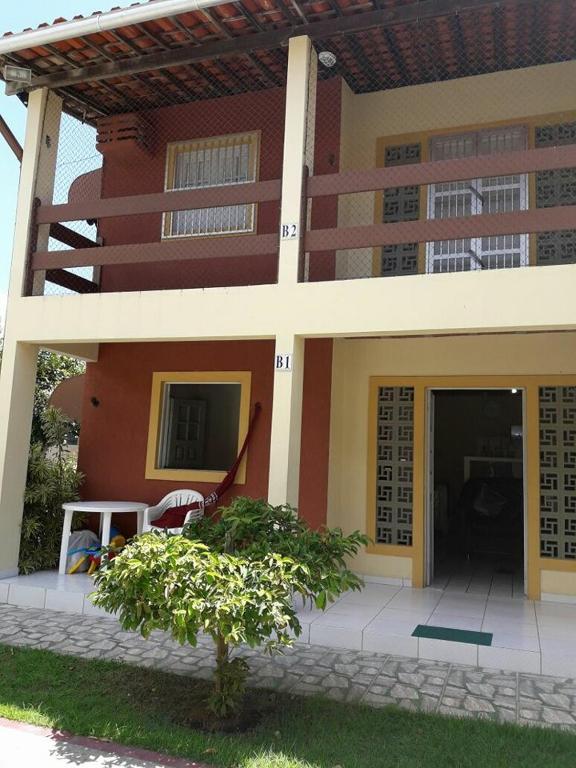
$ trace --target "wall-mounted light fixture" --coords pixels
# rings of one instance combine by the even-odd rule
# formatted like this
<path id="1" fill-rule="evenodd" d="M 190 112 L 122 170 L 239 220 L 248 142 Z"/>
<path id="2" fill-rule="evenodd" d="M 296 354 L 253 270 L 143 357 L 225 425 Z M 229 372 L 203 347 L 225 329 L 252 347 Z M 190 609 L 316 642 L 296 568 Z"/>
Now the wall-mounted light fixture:
<path id="1" fill-rule="evenodd" d="M 328 68 L 332 68 L 336 64 L 337 58 L 335 54 L 330 51 L 321 51 L 318 56 L 320 63 L 324 66 Z"/>

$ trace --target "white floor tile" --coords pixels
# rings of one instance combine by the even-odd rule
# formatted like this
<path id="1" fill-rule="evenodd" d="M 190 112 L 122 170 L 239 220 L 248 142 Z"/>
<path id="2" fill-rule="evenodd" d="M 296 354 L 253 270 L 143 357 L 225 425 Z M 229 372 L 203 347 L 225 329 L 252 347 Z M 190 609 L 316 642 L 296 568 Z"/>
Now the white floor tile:
<path id="1" fill-rule="evenodd" d="M 18 584 L 11 584 L 9 589 L 8 602 L 13 605 L 18 605 L 27 607 L 44 608 L 46 591 L 43 587 L 35 586 L 22 586 Z"/>
<path id="2" fill-rule="evenodd" d="M 572 654 L 560 654 L 556 652 L 550 652 L 543 648 L 541 656 L 541 673 L 544 675 L 560 676 L 572 678 L 576 678 L 576 653 Z"/>
<path id="3" fill-rule="evenodd" d="M 462 643 L 425 638 L 419 638 L 418 658 L 465 664 L 477 665 L 478 661 L 477 645 L 473 644 Z"/>
<path id="4" fill-rule="evenodd" d="M 343 604 L 351 603 L 357 605 L 376 605 L 382 607 L 399 592 L 400 587 L 372 584 L 368 584 L 359 592 L 348 592 L 343 595 L 339 602 Z"/>
<path id="5" fill-rule="evenodd" d="M 4 582 L 3 580 L 0 580 L 0 603 L 8 603 L 9 584 Z"/>
<path id="6" fill-rule="evenodd" d="M 576 623 L 576 606 L 574 605 L 561 603 L 536 601 L 534 605 L 538 619 L 548 619 L 559 618 L 563 620 L 570 620 Z"/>
<path id="7" fill-rule="evenodd" d="M 472 618 L 483 618 L 485 611 L 485 600 L 477 596 L 471 595 L 466 597 L 458 598 L 451 595 L 446 595 L 438 604 L 436 610 L 440 613 L 447 615 L 453 615 Z"/>
<path id="8" fill-rule="evenodd" d="M 321 624 L 314 622 L 310 627 L 310 643 L 313 644 L 323 645 L 334 648 L 347 648 L 361 650 L 362 646 L 362 630 L 358 628 L 352 628 L 336 627 L 325 624 Z"/>
<path id="9" fill-rule="evenodd" d="M 308 626 L 315 627 L 319 626 L 355 630 L 361 630 L 368 626 L 372 620 L 371 616 L 336 614 L 327 613 L 319 617 Z"/>
<path id="10" fill-rule="evenodd" d="M 428 619 L 432 614 L 432 610 L 428 608 L 411 610 L 402 610 L 385 607 L 374 616 L 373 623 L 383 623 L 389 621 L 408 624 L 426 623 Z"/>
<path id="11" fill-rule="evenodd" d="M 576 638 L 576 626 L 573 624 L 564 624 L 553 622 L 541 623 L 539 620 L 538 625 L 538 633 L 542 640 L 558 640 L 567 643 L 574 642 Z"/>
<path id="12" fill-rule="evenodd" d="M 404 635 L 391 633 L 389 634 L 364 631 L 362 649 L 368 651 L 379 653 L 386 653 L 417 658 L 418 656 L 418 638 Z"/>
<path id="13" fill-rule="evenodd" d="M 46 592 L 45 609 L 81 614 L 83 613 L 84 595 L 79 592 L 65 592 L 52 589 L 48 589 Z"/>
<path id="14" fill-rule="evenodd" d="M 519 620 L 496 618 L 489 616 L 484 618 L 482 625 L 482 631 L 494 633 L 499 633 L 507 635 L 514 635 L 523 638 L 538 638 L 538 629 L 536 624 Z"/>
<path id="15" fill-rule="evenodd" d="M 496 631 L 484 628 L 482 631 L 493 633 L 492 647 L 496 647 L 517 650 L 521 650 L 540 653 L 540 642 L 537 634 L 529 635 L 517 632 Z"/>
<path id="16" fill-rule="evenodd" d="M 379 634 L 393 634 L 404 635 L 408 637 L 412 635 L 418 624 L 423 623 L 413 619 L 392 619 L 386 618 L 382 620 L 378 619 L 373 621 L 364 628 L 364 634 L 370 633 Z"/>
<path id="17" fill-rule="evenodd" d="M 404 588 L 389 601 L 386 607 L 391 609 L 408 610 L 418 610 L 426 608 L 430 608 L 430 612 L 435 608 L 443 594 L 440 590 L 433 590 L 429 589 L 423 590 L 415 590 Z"/>
<path id="18" fill-rule="evenodd" d="M 552 602 L 556 603 L 565 604 L 576 605 L 576 596 L 572 595 L 566 595 L 550 593 L 541 593 L 541 601 L 546 602 Z"/>
<path id="19" fill-rule="evenodd" d="M 540 653 L 522 650 L 518 650 L 489 646 L 478 646 L 478 662 L 479 666 L 516 672 L 524 672 L 538 674 L 540 673 Z"/>
<path id="20" fill-rule="evenodd" d="M 460 616 L 456 614 L 443 613 L 438 608 L 430 617 L 426 623 L 434 626 L 473 631 L 479 631 L 483 620 L 479 617 Z"/>

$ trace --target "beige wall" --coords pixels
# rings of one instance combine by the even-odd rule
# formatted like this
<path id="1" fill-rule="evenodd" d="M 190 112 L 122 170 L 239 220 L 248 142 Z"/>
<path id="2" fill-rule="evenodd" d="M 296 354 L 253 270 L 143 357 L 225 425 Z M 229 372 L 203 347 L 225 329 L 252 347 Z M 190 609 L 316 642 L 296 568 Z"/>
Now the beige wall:
<path id="1" fill-rule="evenodd" d="M 541 573 L 541 584 L 542 600 L 550 596 L 567 596 L 572 597 L 576 596 L 576 573 L 560 571 L 555 571 L 543 570 Z"/>
<path id="2" fill-rule="evenodd" d="M 341 527 L 346 531 L 357 529 L 366 530 L 367 497 L 366 478 L 368 459 L 367 433 L 369 376 L 452 376 L 558 374 L 576 374 L 576 333 L 497 336 L 484 336 L 418 339 L 338 339 L 334 345 L 328 519 L 328 525 Z M 372 576 L 403 578 L 410 575 L 411 560 L 374 554 L 361 553 L 352 566 L 360 573 Z M 576 581 L 572 574 L 560 574 L 567 583 L 566 591 L 576 593 Z M 546 589 L 543 582 L 543 592 L 560 592 L 560 589 Z"/>
<path id="3" fill-rule="evenodd" d="M 575 104 L 573 84 L 576 78 L 576 61 L 566 62 L 357 95 L 343 82 L 341 148 L 340 170 L 344 171 L 372 168 L 376 162 L 376 144 L 378 139 L 420 132 L 445 131 L 449 132 L 460 127 L 473 126 L 574 110 Z M 339 226 L 368 225 L 374 222 L 374 193 L 363 193 L 339 197 Z M 362 277 L 372 273 L 372 249 L 338 252 L 337 269 L 339 277 Z"/>

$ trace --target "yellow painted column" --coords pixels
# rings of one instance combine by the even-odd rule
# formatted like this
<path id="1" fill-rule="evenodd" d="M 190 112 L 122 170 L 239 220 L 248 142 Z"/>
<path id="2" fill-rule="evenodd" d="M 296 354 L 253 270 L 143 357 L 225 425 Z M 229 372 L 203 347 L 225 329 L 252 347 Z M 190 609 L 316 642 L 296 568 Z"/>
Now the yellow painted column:
<path id="1" fill-rule="evenodd" d="M 26 287 L 29 250 L 31 245 L 31 220 L 33 215 L 35 197 L 46 203 L 52 201 L 58 144 L 62 99 L 46 89 L 38 89 L 30 93 L 28 105 L 26 130 L 19 185 L 2 363 L 0 371 L 0 579 L 17 573 L 23 503 L 26 478 L 36 375 L 38 346 L 18 342 L 19 324 L 17 320 L 17 308 Z M 37 248 L 47 248 L 50 226 L 44 225 L 38 232 Z M 43 294 L 44 275 L 40 273 L 33 278 L 32 293 Z"/>
<path id="2" fill-rule="evenodd" d="M 289 333 L 283 333 L 276 336 L 275 361 L 269 476 L 269 485 L 268 498 L 271 504 L 281 504 L 288 503 L 296 507 L 298 503 L 302 412 L 302 397 L 304 362 L 304 339 Z"/>
<path id="3" fill-rule="evenodd" d="M 27 278 L 27 269 L 31 232 L 30 222 L 33 214 L 35 198 L 39 198 L 42 203 L 48 204 L 52 202 L 62 106 L 62 99 L 48 89 L 37 89 L 29 94 L 25 140 L 18 193 L 9 294 L 9 301 L 22 296 Z M 41 225 L 38 230 L 36 250 L 46 250 L 48 246 L 49 225 Z M 32 291 L 35 295 L 43 294 L 44 282 L 44 272 L 35 273 Z M 10 313 L 8 305 L 8 318 Z"/>
<path id="4" fill-rule="evenodd" d="M 8 338 L 4 344 L 0 377 L 0 578 L 5 578 L 16 574 L 20 541 L 20 533 L 32 418 L 38 348 L 33 345 L 18 343 Z"/>
<path id="5" fill-rule="evenodd" d="M 526 386 L 525 420 L 526 432 L 525 443 L 526 457 L 525 464 L 527 473 L 526 486 L 526 502 L 527 506 L 526 525 L 526 593 L 529 599 L 539 600 L 541 595 L 540 554 L 540 457 L 539 434 L 539 387 L 537 383 L 531 383 Z"/>
<path id="6" fill-rule="evenodd" d="M 310 38 L 302 36 L 290 39 L 287 77 L 283 163 L 278 282 L 286 284 L 298 282 L 301 254 L 301 236 L 307 223 L 307 217 L 302 202 L 302 190 L 305 166 L 312 172 L 314 144 L 317 62 Z"/>

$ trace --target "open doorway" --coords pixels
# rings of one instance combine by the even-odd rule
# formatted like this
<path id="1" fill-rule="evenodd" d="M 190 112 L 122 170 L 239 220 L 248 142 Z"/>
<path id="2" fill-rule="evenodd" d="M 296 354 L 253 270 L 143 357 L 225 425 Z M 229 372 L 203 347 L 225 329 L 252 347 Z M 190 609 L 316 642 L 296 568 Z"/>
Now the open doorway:
<path id="1" fill-rule="evenodd" d="M 523 441 L 523 394 L 521 389 L 456 389 L 432 391 L 430 395 L 429 512 L 428 583 L 444 589 L 505 596 L 511 596 L 524 593 L 524 482 Z"/>

